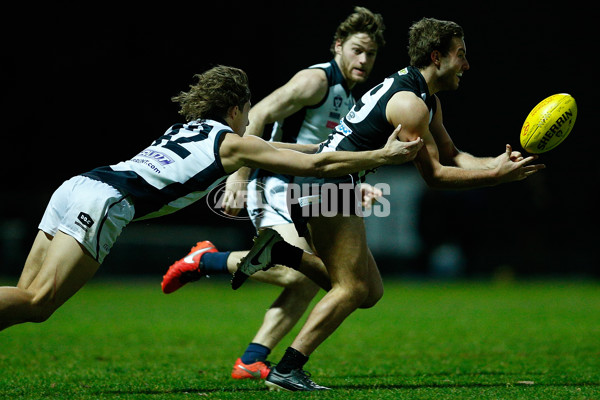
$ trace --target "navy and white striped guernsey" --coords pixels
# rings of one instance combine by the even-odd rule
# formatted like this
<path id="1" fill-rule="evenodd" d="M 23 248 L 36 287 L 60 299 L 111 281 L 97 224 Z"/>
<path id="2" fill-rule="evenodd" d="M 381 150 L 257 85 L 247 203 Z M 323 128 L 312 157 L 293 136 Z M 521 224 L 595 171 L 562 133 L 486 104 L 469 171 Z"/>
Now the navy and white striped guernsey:
<path id="1" fill-rule="evenodd" d="M 198 120 L 183 124 L 175 124 L 149 146 L 131 159 L 114 165 L 99 167 L 81 175 L 104 182 L 114 187 L 133 200 L 135 211 L 135 220 L 159 217 L 176 211 L 200 199 L 227 177 L 220 160 L 219 145 L 222 134 L 233 132 L 231 128 L 222 122 L 211 120 Z"/>
<path id="2" fill-rule="evenodd" d="M 313 144 L 324 142 L 329 136 L 331 132 L 340 122 L 341 118 L 349 112 L 355 104 L 355 99 L 336 61 L 332 60 L 328 62 L 312 65 L 306 69 L 320 69 L 325 72 L 328 84 L 328 89 L 327 93 L 320 102 L 314 105 L 305 107 L 283 120 L 277 121 L 273 124 L 269 141 L 279 141 L 288 143 Z M 293 178 L 288 175 L 278 174 L 262 169 L 256 169 L 250 179 L 262 178 L 276 175 L 284 181 L 289 181 Z"/>
<path id="3" fill-rule="evenodd" d="M 393 95 L 401 91 L 408 91 L 412 92 L 424 101 L 430 113 L 430 122 L 436 111 L 437 104 L 435 95 L 430 95 L 426 81 L 417 68 L 410 66 L 393 74 L 364 94 L 352 109 L 332 132 L 326 143 L 318 150 L 323 152 L 340 150 L 349 151 L 357 151 L 374 150 L 383 147 L 394 128 L 388 121 L 386 115 L 387 103 Z"/>
<path id="4" fill-rule="evenodd" d="M 355 105 L 355 100 L 338 65 L 334 59 L 329 62 L 312 65 L 307 69 L 320 69 L 325 72 L 329 88 L 326 96 L 317 104 L 305 107 L 286 120 L 274 122 L 271 134 L 270 141 L 281 141 L 290 143 L 313 144 L 325 141 L 333 128 L 337 126 L 342 118 Z"/>

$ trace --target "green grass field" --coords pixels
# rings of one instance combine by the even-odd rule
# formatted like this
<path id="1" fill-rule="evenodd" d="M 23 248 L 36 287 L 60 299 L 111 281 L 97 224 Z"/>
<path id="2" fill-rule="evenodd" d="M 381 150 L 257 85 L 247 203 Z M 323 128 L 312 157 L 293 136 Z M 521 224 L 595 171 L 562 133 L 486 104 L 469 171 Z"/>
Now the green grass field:
<path id="1" fill-rule="evenodd" d="M 262 320 L 263 313 L 278 292 L 276 288 L 251 282 L 234 293 L 223 279 L 209 279 L 168 296 L 160 293 L 160 276 L 152 281 L 95 279 L 85 287 L 46 323 L 15 326 L 0 333 L 0 399 L 287 399 L 292 397 L 333 399 L 600 399 L 600 284 L 587 282 L 453 283 L 412 282 L 387 279 L 384 299 L 374 309 L 357 311 L 314 353 L 306 367 L 316 382 L 334 388 L 330 392 L 298 393 L 268 392 L 262 381 L 234 381 L 229 377 L 231 366 L 244 349 Z M 292 338 L 287 337 L 270 357 L 277 362 Z M 12 280 L 2 279 L 1 284 L 13 284 Z"/>

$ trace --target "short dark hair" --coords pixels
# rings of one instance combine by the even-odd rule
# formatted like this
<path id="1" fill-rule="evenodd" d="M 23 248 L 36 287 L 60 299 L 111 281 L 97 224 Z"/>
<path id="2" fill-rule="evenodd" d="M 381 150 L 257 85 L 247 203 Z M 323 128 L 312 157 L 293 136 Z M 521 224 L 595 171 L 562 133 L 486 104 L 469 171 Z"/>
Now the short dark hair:
<path id="1" fill-rule="evenodd" d="M 463 39 L 464 35 L 463 29 L 456 22 L 440 20 L 432 18 L 423 18 L 412 25 L 409 29 L 409 39 L 408 52 L 410 59 L 410 65 L 419 68 L 425 68 L 432 62 L 430 55 L 434 50 L 438 50 L 443 55 L 447 55 L 450 49 L 452 39 L 456 37 Z"/>
<path id="2" fill-rule="evenodd" d="M 250 101 L 250 92 L 247 74 L 242 69 L 219 65 L 193 77 L 197 79 L 197 83 L 190 86 L 189 92 L 180 92 L 179 95 L 172 97 L 171 101 L 179 103 L 181 108 L 179 113 L 185 116 L 187 121 L 198 119 L 223 119 L 227 114 L 230 107 L 237 106 L 242 110 L 246 102 Z"/>

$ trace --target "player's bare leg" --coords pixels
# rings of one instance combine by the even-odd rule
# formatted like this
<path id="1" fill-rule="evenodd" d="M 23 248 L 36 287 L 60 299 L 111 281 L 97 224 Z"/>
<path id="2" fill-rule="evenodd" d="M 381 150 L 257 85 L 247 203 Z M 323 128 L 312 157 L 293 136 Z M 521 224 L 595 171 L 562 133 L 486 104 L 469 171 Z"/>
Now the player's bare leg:
<path id="1" fill-rule="evenodd" d="M 288 287 L 296 284 L 298 280 L 308 277 L 319 286 L 325 290 L 329 290 L 331 287 L 329 276 L 324 264 L 320 258 L 312 254 L 313 251 L 305 239 L 299 237 L 293 224 L 289 224 L 270 227 L 279 232 L 285 241 L 305 251 L 300 264 L 295 270 L 284 266 L 276 265 L 265 271 L 259 271 L 253 274 L 251 278 L 257 281 L 283 287 Z M 232 251 L 227 260 L 227 268 L 230 274 L 234 274 L 237 271 L 239 262 L 248 254 L 248 251 Z"/>
<path id="2" fill-rule="evenodd" d="M 27 289 L 40 271 L 41 266 L 53 238 L 52 236 L 42 231 L 38 231 L 31 249 L 28 255 L 22 272 L 18 282 L 17 287 L 23 289 Z"/>
<path id="3" fill-rule="evenodd" d="M 87 253 L 75 239 L 59 231 L 54 238 L 41 231 L 37 235 L 27 260 L 22 274 L 16 287 L 0 287 L 0 331 L 12 325 L 27 322 L 42 322 L 46 320 L 93 276 L 99 267 L 99 263 L 92 258 Z"/>
<path id="4" fill-rule="evenodd" d="M 274 388 L 297 388 L 301 386 L 305 388 L 296 390 L 324 390 L 329 389 L 312 382 L 303 369 L 309 356 L 324 340 L 328 338 L 353 311 L 360 307 L 370 307 L 377 303 L 383 292 L 381 279 L 367 246 L 364 222 L 360 217 L 339 215 L 331 218 L 321 217 L 311 218 L 309 225 L 315 248 L 328 270 L 332 287 L 313 309 L 304 325 L 278 364 L 271 371 L 266 379 L 267 386 Z"/>
<path id="5" fill-rule="evenodd" d="M 382 294 L 380 275 L 372 276 L 374 272 L 370 260 L 370 253 L 367 246 L 364 222 L 362 218 L 355 216 L 343 216 L 339 215 L 331 218 L 320 217 L 311 219 L 310 223 L 311 231 L 316 250 L 326 266 L 331 280 L 332 288 L 317 304 L 311 312 L 305 324 L 293 342 L 291 347 L 308 357 L 327 337 L 333 333 L 346 317 L 358 308 L 364 305 L 374 305 Z"/>
<path id="6" fill-rule="evenodd" d="M 243 369 L 252 371 L 250 364 L 257 361 L 265 361 L 268 354 L 296 324 L 308 307 L 313 298 L 319 290 L 318 286 L 303 274 L 290 268 L 282 266 L 275 266 L 266 271 L 259 271 L 251 277 L 259 281 L 284 287 L 283 291 L 266 312 L 262 324 L 245 353 L 236 363 L 232 372 L 232 377 L 240 379 L 252 377 L 249 373 Z M 311 251 L 309 245 L 305 239 L 298 236 L 293 223 L 271 227 L 280 233 L 285 240 L 294 245 L 307 251 Z M 231 273 L 235 273 L 239 260 L 248 252 L 232 252 L 228 259 L 228 268 Z M 248 353 L 249 350 L 257 350 L 256 345 L 264 346 L 260 359 L 246 360 L 247 365 L 242 362 L 254 353 Z M 267 366 L 257 363 L 254 367 L 260 369 L 265 369 L 262 378 L 268 373 Z M 324 269 L 317 257 L 318 264 Z"/>
<path id="7" fill-rule="evenodd" d="M 283 337 L 290 331 L 300 318 L 320 288 L 303 274 L 295 270 L 281 266 L 272 267 L 273 272 L 267 271 L 261 271 L 253 275 L 253 279 L 282 286 L 284 290 L 267 311 L 262 325 L 252 341 L 261 344 L 271 349 L 280 342 Z M 312 251 L 306 240 L 299 237 L 293 224 L 289 224 L 271 227 L 278 231 L 287 242 L 307 251 Z"/>
<path id="8" fill-rule="evenodd" d="M 360 308 L 364 309 L 373 307 L 383 296 L 384 291 L 383 282 L 375 260 L 370 250 L 367 247 L 368 253 L 368 279 L 369 293 L 365 300 L 359 307 Z"/>

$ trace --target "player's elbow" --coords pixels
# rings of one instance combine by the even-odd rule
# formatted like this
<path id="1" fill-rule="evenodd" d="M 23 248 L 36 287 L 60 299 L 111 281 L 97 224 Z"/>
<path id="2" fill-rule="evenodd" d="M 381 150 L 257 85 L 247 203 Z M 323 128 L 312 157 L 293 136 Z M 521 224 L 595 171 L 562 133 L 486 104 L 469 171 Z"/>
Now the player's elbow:
<path id="1" fill-rule="evenodd" d="M 295 164 L 294 167 L 295 170 L 294 175 L 299 176 L 310 176 L 315 177 L 322 178 L 327 176 L 328 170 L 329 165 L 318 155 L 310 155 L 302 154 Z"/>
<path id="2" fill-rule="evenodd" d="M 320 158 L 314 157 L 313 156 L 314 160 L 312 162 L 312 172 L 310 175 L 315 177 L 322 178 L 327 178 L 336 177 L 342 175 L 341 166 L 339 163 L 330 163 L 326 162 Z"/>
<path id="3" fill-rule="evenodd" d="M 436 176 L 436 174 L 428 174 L 426 175 L 422 175 L 423 178 L 428 188 L 433 189 L 443 189 L 444 187 L 443 182 L 440 176 Z"/>
<path id="4" fill-rule="evenodd" d="M 312 162 L 310 167 L 308 168 L 307 173 L 308 176 L 313 176 L 319 178 L 321 178 L 330 177 L 329 172 L 328 166 L 318 162 Z"/>
<path id="5" fill-rule="evenodd" d="M 425 183 L 429 189 L 438 189 L 437 184 L 435 180 L 428 176 L 422 176 Z"/>
<path id="6" fill-rule="evenodd" d="M 303 176 L 310 176 L 320 178 L 328 178 L 341 176 L 349 172 L 353 172 L 349 164 L 343 161 L 334 161 L 324 153 L 318 153 L 320 154 L 309 155 L 303 154 L 302 157 L 301 171 L 300 171 L 294 175 Z"/>
<path id="7" fill-rule="evenodd" d="M 440 174 L 436 170 L 432 168 L 428 168 L 419 163 L 415 163 L 416 166 L 421 176 L 429 189 L 440 189 L 442 186 L 442 182 Z"/>

